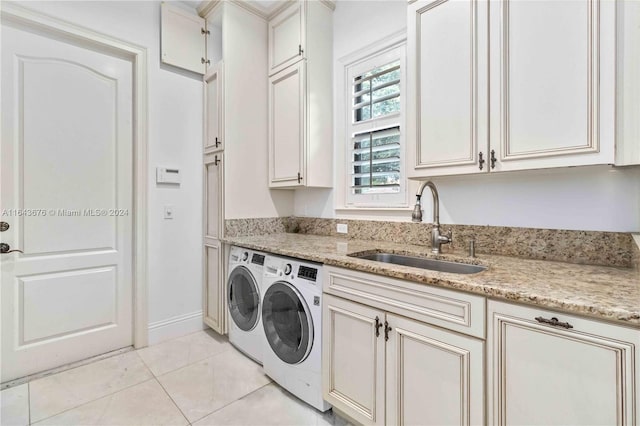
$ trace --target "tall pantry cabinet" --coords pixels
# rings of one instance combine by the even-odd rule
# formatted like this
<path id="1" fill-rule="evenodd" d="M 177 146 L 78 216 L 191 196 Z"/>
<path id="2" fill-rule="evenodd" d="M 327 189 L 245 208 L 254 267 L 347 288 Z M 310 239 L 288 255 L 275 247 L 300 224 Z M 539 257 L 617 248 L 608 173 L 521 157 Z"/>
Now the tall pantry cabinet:
<path id="1" fill-rule="evenodd" d="M 205 323 L 221 334 L 226 333 L 227 327 L 226 285 L 228 246 L 221 242 L 225 232 L 225 218 L 229 217 L 228 211 L 234 207 L 231 201 L 237 202 L 239 194 L 238 188 L 248 184 L 266 186 L 266 165 L 251 164 L 247 152 L 248 147 L 256 150 L 267 146 L 267 51 L 267 20 L 246 9 L 243 5 L 232 2 L 212 2 L 199 12 L 206 18 L 209 32 L 207 40 L 207 56 L 213 63 L 204 77 L 204 98 L 205 122 L 203 146 L 204 211 L 203 236 L 204 256 L 203 285 L 203 318 Z M 227 198 L 227 188 L 232 188 L 236 197 L 232 200 Z M 263 168 L 265 176 L 260 182 L 255 177 Z M 256 79 L 256 73 L 265 77 Z"/>

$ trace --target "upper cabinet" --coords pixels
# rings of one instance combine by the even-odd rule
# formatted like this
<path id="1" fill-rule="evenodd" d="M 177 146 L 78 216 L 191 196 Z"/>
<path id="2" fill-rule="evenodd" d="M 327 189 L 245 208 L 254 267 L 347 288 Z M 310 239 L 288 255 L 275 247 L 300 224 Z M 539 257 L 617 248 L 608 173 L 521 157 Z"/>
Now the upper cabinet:
<path id="1" fill-rule="evenodd" d="M 272 75 L 304 58 L 305 44 L 305 32 L 306 26 L 305 19 L 306 15 L 305 10 L 307 6 L 305 2 L 297 2 L 289 7 L 272 19 L 270 21 L 268 26 L 269 30 L 269 75 Z"/>
<path id="2" fill-rule="evenodd" d="M 616 163 L 616 150 L 623 150 L 625 144 L 639 143 L 636 138 L 618 138 L 616 147 L 616 94 L 625 93 L 620 80 L 616 91 L 616 3 L 602 0 L 561 0 L 554 2 L 466 1 L 418 0 L 408 6 L 409 56 L 408 79 L 410 99 L 408 121 L 410 135 L 408 144 L 409 176 L 414 178 L 444 175 Z M 619 155 L 618 164 L 639 163 L 640 159 L 627 156 L 622 162 Z"/>
<path id="3" fill-rule="evenodd" d="M 420 0 L 409 5 L 408 36 L 408 138 L 408 176 L 471 173 L 487 169 L 480 158 L 486 158 L 488 141 L 488 33 L 489 24 L 487 4 L 474 1 L 440 1 Z"/>
<path id="4" fill-rule="evenodd" d="M 269 26 L 269 183 L 270 188 L 331 187 L 333 183 L 332 112 L 332 17 L 333 11 L 329 5 L 319 1 L 294 2 L 271 19 Z"/>
<path id="5" fill-rule="evenodd" d="M 161 62 L 201 74 L 205 73 L 210 62 L 206 54 L 206 37 L 209 33 L 206 27 L 205 19 L 178 6 L 171 5 L 163 1 L 161 8 Z"/>

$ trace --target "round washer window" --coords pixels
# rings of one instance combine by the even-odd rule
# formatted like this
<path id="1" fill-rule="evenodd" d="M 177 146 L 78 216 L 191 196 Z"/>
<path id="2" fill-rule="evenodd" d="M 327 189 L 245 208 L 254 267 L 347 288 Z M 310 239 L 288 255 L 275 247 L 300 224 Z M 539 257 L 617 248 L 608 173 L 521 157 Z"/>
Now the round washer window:
<path id="1" fill-rule="evenodd" d="M 299 292 L 287 282 L 279 281 L 269 287 L 264 296 L 262 310 L 262 317 L 266 338 L 275 354 L 283 361 L 289 364 L 296 364 L 305 360 L 311 349 L 313 342 L 313 324 L 306 304 Z"/>
<path id="2" fill-rule="evenodd" d="M 260 313 L 260 295 L 255 279 L 249 270 L 243 266 L 237 266 L 229 276 L 227 297 L 230 315 L 235 324 L 243 331 L 251 331 L 257 324 Z"/>

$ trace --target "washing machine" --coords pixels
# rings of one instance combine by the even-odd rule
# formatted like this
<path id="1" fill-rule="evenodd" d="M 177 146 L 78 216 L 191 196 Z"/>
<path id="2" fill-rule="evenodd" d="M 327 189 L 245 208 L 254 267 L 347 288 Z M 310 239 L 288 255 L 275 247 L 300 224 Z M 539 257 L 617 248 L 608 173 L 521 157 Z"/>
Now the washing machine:
<path id="1" fill-rule="evenodd" d="M 264 272 L 262 306 L 262 322 L 264 342 L 263 365 L 265 373 L 281 386 L 302 400 L 321 411 L 327 411 L 331 406 L 322 399 L 321 349 L 322 327 L 321 315 L 322 305 L 321 265 L 288 258 L 277 257 L 268 255 L 265 261 Z"/>
<path id="2" fill-rule="evenodd" d="M 265 254 L 248 249 L 233 246 L 230 250 L 228 270 L 226 300 L 227 298 L 229 322 L 228 331 L 229 342 L 239 350 L 258 363 L 262 363 L 264 337 L 261 319 L 261 301 L 263 274 L 263 267 L 265 260 Z"/>

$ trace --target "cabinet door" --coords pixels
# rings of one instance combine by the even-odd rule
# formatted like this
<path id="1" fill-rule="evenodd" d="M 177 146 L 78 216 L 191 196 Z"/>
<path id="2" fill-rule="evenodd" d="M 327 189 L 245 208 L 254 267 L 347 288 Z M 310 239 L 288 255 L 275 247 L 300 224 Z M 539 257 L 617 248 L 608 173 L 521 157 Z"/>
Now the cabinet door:
<path id="1" fill-rule="evenodd" d="M 637 329 L 628 329 L 572 316 L 490 301 L 489 305 L 488 368 L 489 425 L 517 425 L 526 424 L 549 425 L 635 425 L 634 406 L 637 402 L 637 395 L 634 396 L 634 380 L 638 380 L 637 366 L 634 361 L 637 357 L 640 344 L 640 334 Z M 550 320 L 555 317 L 560 321 L 555 327 L 538 321 Z M 565 322 L 574 327 L 568 329 L 561 326 Z"/>
<path id="2" fill-rule="evenodd" d="M 224 150 L 223 123 L 223 63 L 219 62 L 208 70 L 204 77 L 204 121 L 205 125 L 204 134 L 204 149 L 205 153 L 210 152 Z"/>
<path id="3" fill-rule="evenodd" d="M 206 155 L 204 159 L 204 263 L 203 280 L 204 305 L 203 310 L 205 323 L 221 334 L 225 332 L 225 289 L 223 251 L 219 240 L 224 234 L 223 226 L 224 222 L 224 183 L 223 154 L 220 152 Z"/>
<path id="4" fill-rule="evenodd" d="M 386 388 L 387 402 L 387 425 L 479 425 L 484 423 L 484 382 L 483 378 L 484 358 L 484 345 L 481 340 L 461 335 L 398 316 L 387 314 L 387 321 L 391 328 L 387 345 L 387 384 Z"/>
<path id="5" fill-rule="evenodd" d="M 161 62 L 201 74 L 205 74 L 206 38 L 203 32 L 206 28 L 206 21 L 194 13 L 190 13 L 180 7 L 163 2 L 161 8 Z"/>
<path id="6" fill-rule="evenodd" d="M 488 160 L 488 5 L 486 1 L 472 0 L 467 1 L 427 0 L 418 0 L 408 7 L 408 132 L 408 176 L 413 177 L 488 172 L 488 162 L 484 163 L 479 159 Z"/>
<path id="7" fill-rule="evenodd" d="M 323 294 L 323 333 L 322 340 L 323 360 L 322 364 L 323 378 L 323 395 L 324 399 L 361 424 L 370 425 L 383 425 L 385 421 L 385 397 L 384 393 L 385 367 L 385 348 L 384 331 L 375 325 L 384 323 L 385 312 L 329 295 Z"/>
<path id="8" fill-rule="evenodd" d="M 269 75 L 272 75 L 295 63 L 304 57 L 305 45 L 305 10 L 306 6 L 305 2 L 294 2 L 294 4 L 282 11 L 277 16 L 270 20 L 268 25 L 269 31 Z"/>
<path id="9" fill-rule="evenodd" d="M 225 334 L 225 283 L 223 269 L 223 250 L 220 241 L 208 241 L 204 247 L 204 304 L 203 308 L 204 316 L 204 323 L 220 334 Z"/>
<path id="10" fill-rule="evenodd" d="M 517 1 L 500 0 L 491 2 L 491 147 L 496 151 L 497 161 L 495 170 L 505 170 L 614 163 L 615 112 L 615 12 L 616 2 L 601 0 Z"/>
<path id="11" fill-rule="evenodd" d="M 288 187 L 304 185 L 304 147 L 306 123 L 305 92 L 305 63 L 302 61 L 269 78 L 269 161 L 270 187 Z"/>
<path id="12" fill-rule="evenodd" d="M 224 188 L 223 179 L 224 175 L 223 162 L 223 154 L 219 151 L 218 153 L 208 154 L 204 157 L 204 204 L 205 208 L 204 215 L 204 221 L 205 239 L 217 239 L 221 238 L 223 233 L 224 201 Z"/>

